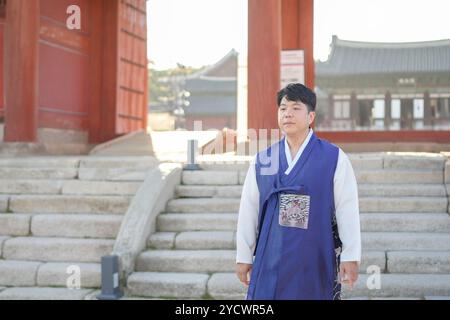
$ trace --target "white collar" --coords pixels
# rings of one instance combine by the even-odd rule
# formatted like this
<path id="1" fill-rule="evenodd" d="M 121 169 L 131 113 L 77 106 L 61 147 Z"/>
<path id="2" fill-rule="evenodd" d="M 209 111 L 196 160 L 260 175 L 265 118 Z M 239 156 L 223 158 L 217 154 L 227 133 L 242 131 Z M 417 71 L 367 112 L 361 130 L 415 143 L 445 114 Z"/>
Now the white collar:
<path id="1" fill-rule="evenodd" d="M 309 142 L 313 133 L 313 131 L 310 127 L 308 134 L 306 138 L 300 147 L 294 159 L 292 161 L 289 145 L 287 141 L 286 136 L 284 138 L 285 150 L 285 154 L 288 165 L 288 169 L 285 172 L 285 174 L 289 174 L 299 159 L 304 150 Z"/>

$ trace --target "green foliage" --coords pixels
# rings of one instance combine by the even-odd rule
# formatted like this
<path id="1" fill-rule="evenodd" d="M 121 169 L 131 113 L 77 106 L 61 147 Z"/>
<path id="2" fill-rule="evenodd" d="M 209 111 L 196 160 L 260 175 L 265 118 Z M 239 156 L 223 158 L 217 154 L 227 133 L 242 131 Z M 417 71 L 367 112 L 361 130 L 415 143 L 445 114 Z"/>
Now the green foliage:
<path id="1" fill-rule="evenodd" d="M 176 68 L 162 70 L 158 70 L 151 68 L 148 70 L 149 100 L 151 105 L 167 105 L 169 106 L 174 104 L 176 100 L 177 90 L 177 83 L 183 80 L 184 77 L 193 73 L 201 69 L 202 68 L 198 68 L 186 67 L 179 64 Z"/>

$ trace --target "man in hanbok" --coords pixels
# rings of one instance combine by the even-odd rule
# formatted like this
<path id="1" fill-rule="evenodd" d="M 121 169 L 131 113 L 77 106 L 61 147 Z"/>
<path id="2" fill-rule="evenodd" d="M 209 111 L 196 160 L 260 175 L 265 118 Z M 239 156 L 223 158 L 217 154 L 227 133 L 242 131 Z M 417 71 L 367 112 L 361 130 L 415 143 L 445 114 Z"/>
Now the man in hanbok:
<path id="1" fill-rule="evenodd" d="M 337 300 L 341 298 L 341 284 L 352 286 L 357 280 L 361 254 L 361 241 L 357 184 L 353 169 L 348 157 L 340 148 L 316 136 L 311 127 L 315 117 L 316 97 L 314 92 L 302 84 L 292 83 L 279 91 L 277 96 L 278 112 L 278 123 L 283 135 L 282 139 L 256 155 L 249 168 L 243 187 L 239 212 L 236 239 L 237 246 L 236 273 L 239 279 L 248 286 L 247 299 L 252 300 L 298 299 L 315 300 Z"/>

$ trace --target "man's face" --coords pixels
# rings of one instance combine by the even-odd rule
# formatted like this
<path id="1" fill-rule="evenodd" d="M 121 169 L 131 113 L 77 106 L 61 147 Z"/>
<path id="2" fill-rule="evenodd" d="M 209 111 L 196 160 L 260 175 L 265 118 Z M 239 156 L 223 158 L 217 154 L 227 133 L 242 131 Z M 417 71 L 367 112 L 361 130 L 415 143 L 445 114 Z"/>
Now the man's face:
<path id="1" fill-rule="evenodd" d="M 308 107 L 303 103 L 299 101 L 288 101 L 285 96 L 281 101 L 280 105 L 278 109 L 278 123 L 280 128 L 286 135 L 291 136 L 295 136 L 303 134 L 309 128 L 310 124 L 314 121 L 315 113 L 314 111 L 308 112 Z"/>

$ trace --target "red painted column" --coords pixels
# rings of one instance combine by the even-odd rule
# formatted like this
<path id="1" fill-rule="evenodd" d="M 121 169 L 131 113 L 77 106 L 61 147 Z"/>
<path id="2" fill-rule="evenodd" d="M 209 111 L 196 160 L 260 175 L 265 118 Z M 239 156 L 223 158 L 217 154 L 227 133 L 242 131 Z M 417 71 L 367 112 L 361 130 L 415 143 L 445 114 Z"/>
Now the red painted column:
<path id="1" fill-rule="evenodd" d="M 313 52 L 313 30 L 314 24 L 313 20 L 314 16 L 314 0 L 299 0 L 299 12 L 298 10 L 299 18 L 298 16 L 299 26 L 298 45 L 299 49 L 305 50 L 305 85 L 310 88 L 314 89 L 315 81 L 315 66 Z"/>
<path id="2" fill-rule="evenodd" d="M 89 101 L 89 108 L 88 112 L 89 118 L 89 143 L 100 143 L 104 141 L 103 137 L 102 122 L 102 111 L 103 107 L 102 100 L 102 79 L 103 45 L 103 12 L 104 12 L 103 8 L 104 0 L 90 0 L 92 16 L 91 50 L 90 65 L 90 87 L 91 93 Z"/>
<path id="3" fill-rule="evenodd" d="M 7 142 L 36 142 L 37 138 L 37 117 L 38 95 L 38 45 L 40 21 L 40 8 L 39 4 L 40 0 L 15 0 L 11 1 L 7 1 L 4 48 L 5 67 L 4 71 L 6 112 L 5 113 L 5 127 L 4 140 Z"/>
<path id="4" fill-rule="evenodd" d="M 305 50 L 305 85 L 311 88 L 314 88 L 314 80 L 315 76 L 313 52 L 313 30 L 314 0 L 282 0 L 282 50 L 296 50 L 300 49 Z"/>
<path id="5" fill-rule="evenodd" d="M 314 25 L 313 21 L 314 9 L 314 0 L 281 0 L 282 5 L 282 50 L 304 50 L 305 56 L 305 85 L 314 90 L 315 80 L 315 66 L 313 54 L 313 29 Z"/>
<path id="6" fill-rule="evenodd" d="M 278 128 L 277 119 L 277 113 L 276 94 L 280 87 L 280 63 L 281 41 L 281 0 L 249 0 L 248 3 L 248 129 L 274 129 Z"/>

